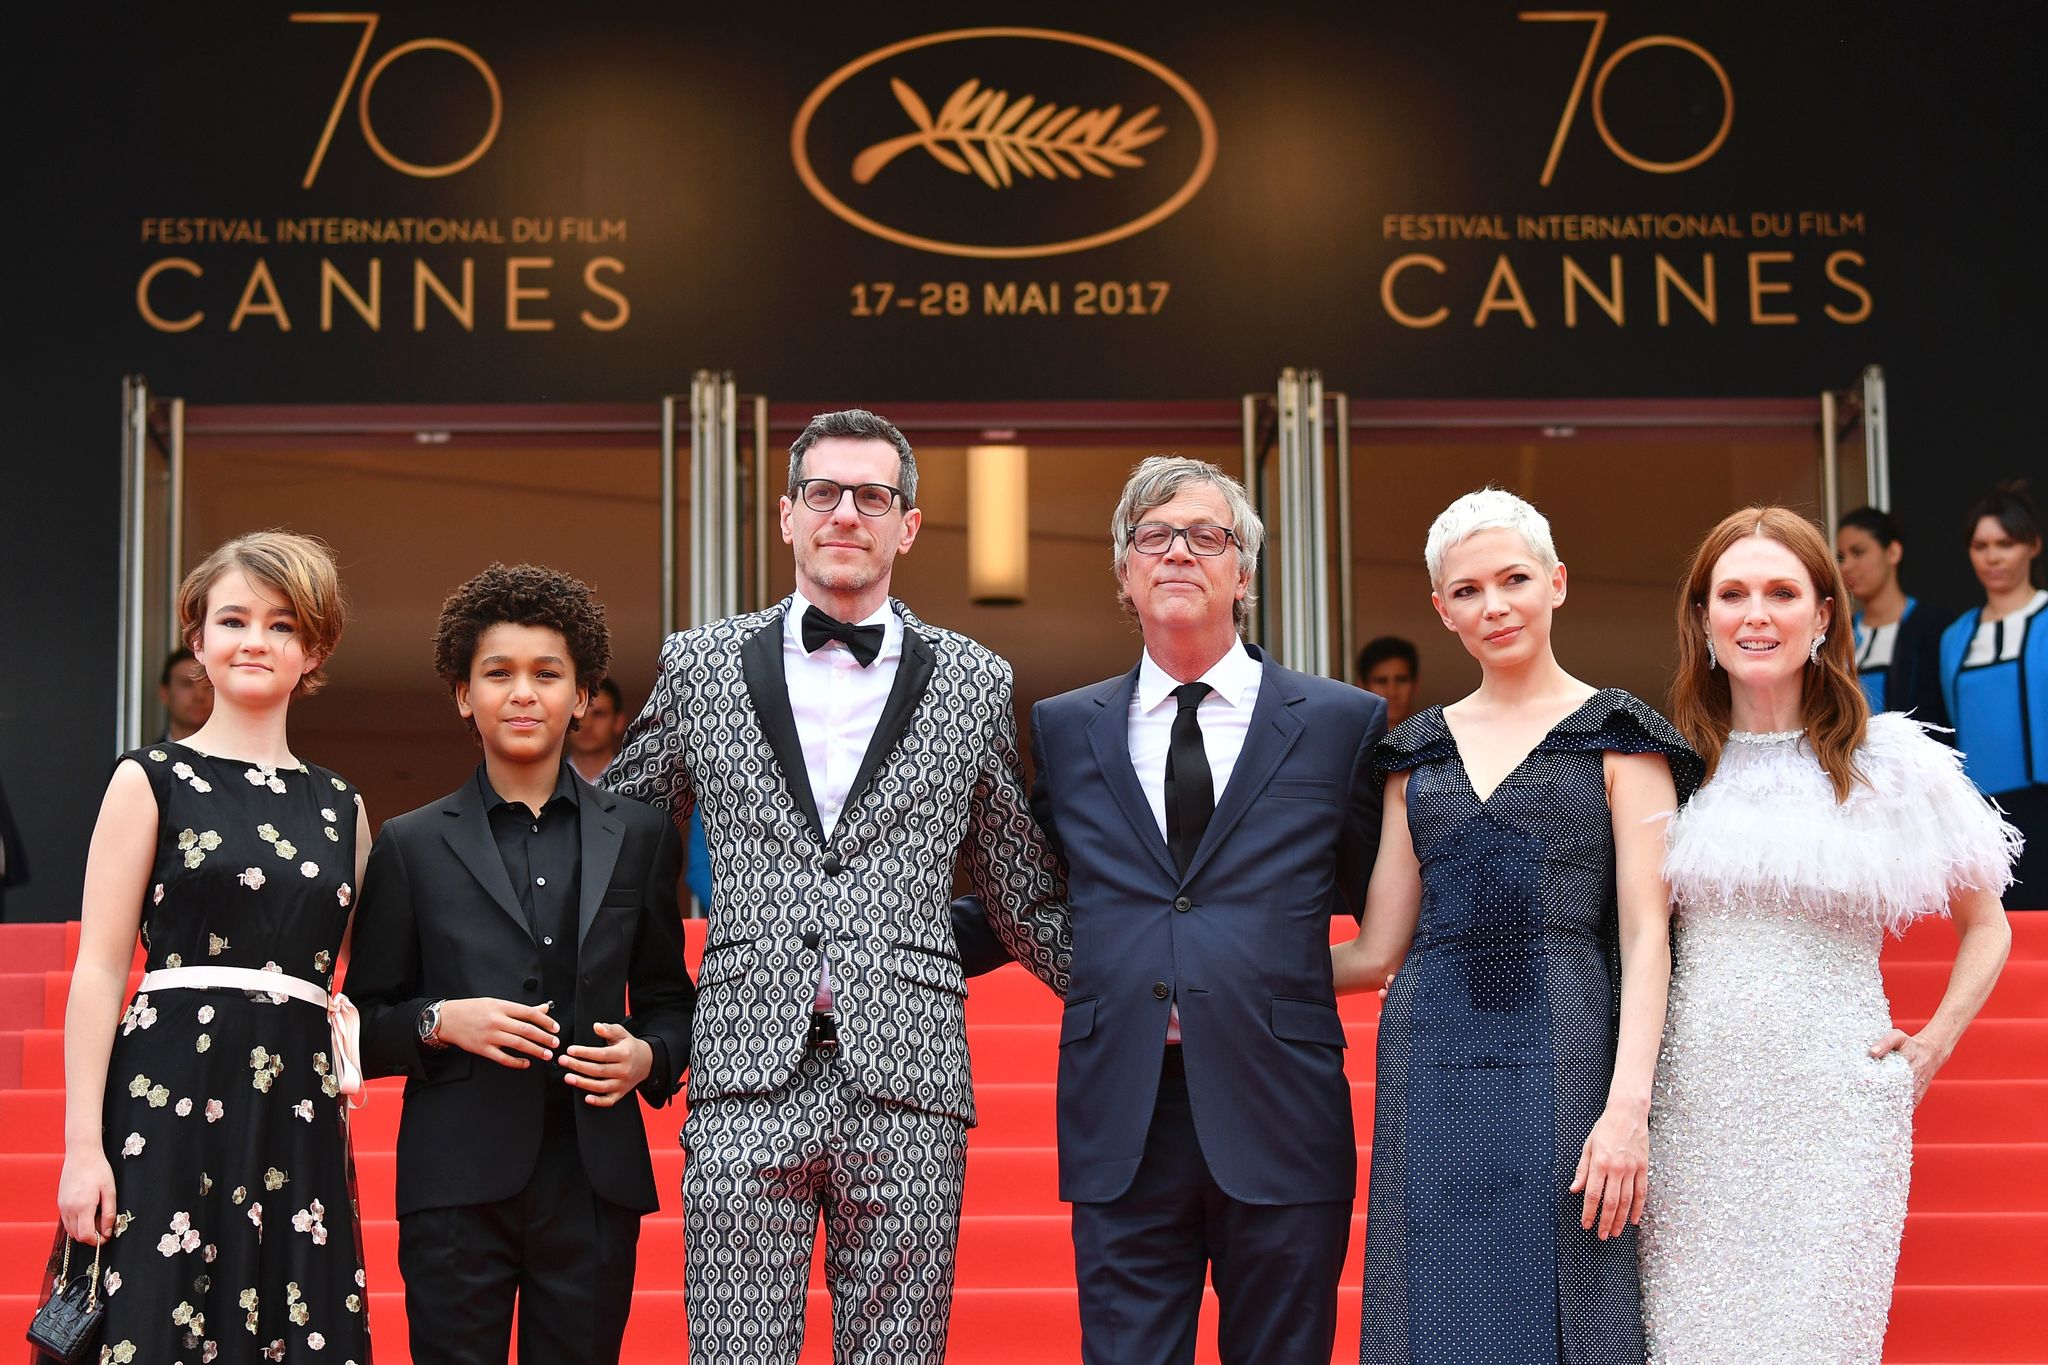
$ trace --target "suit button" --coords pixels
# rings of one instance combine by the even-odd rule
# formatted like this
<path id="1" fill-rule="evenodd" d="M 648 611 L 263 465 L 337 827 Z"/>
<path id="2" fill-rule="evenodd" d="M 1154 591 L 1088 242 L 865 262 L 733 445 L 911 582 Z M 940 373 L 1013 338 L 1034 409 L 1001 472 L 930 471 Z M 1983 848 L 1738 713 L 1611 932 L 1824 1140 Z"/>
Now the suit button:
<path id="1" fill-rule="evenodd" d="M 1190 898 L 1181 895 L 1174 900 L 1173 907 L 1176 912 L 1186 913 L 1191 909 L 1192 905 Z"/>
<path id="2" fill-rule="evenodd" d="M 540 989 L 540 980 L 536 977 L 529 976 L 523 980 L 522 985 L 524 990 L 531 992 Z"/>
<path id="3" fill-rule="evenodd" d="M 816 930 L 806 930 L 802 936 L 801 941 L 804 948 L 809 949 L 816 949 L 820 941 L 820 936 Z"/>
<path id="4" fill-rule="evenodd" d="M 1170 996 L 1170 990 L 1165 982 L 1155 982 L 1152 987 L 1152 994 L 1156 999 L 1165 1000 Z"/>
<path id="5" fill-rule="evenodd" d="M 829 853 L 824 857 L 822 864 L 823 871 L 829 876 L 836 876 L 844 870 L 844 864 L 837 854 Z"/>

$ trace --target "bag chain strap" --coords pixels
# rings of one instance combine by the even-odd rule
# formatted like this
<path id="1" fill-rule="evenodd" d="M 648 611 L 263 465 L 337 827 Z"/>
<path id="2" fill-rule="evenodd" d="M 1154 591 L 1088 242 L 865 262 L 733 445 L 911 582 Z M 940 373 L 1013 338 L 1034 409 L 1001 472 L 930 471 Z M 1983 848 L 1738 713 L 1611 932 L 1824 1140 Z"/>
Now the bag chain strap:
<path id="1" fill-rule="evenodd" d="M 88 1312 L 97 1307 L 97 1292 L 100 1281 L 100 1260 L 103 1243 L 95 1243 L 92 1276 L 88 1292 Z M 66 1235 L 56 1290 L 61 1295 L 70 1278 L 69 1263 L 73 1239 Z"/>

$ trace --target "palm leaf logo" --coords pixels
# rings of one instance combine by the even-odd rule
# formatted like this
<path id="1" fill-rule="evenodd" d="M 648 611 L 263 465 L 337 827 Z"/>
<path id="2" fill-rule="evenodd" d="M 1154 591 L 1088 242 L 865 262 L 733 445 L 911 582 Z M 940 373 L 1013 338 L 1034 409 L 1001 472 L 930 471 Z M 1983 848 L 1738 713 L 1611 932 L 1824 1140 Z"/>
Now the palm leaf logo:
<path id="1" fill-rule="evenodd" d="M 916 130 L 869 146 L 853 161 L 852 176 L 857 184 L 868 184 L 889 162 L 918 146 L 950 171 L 976 176 L 991 189 L 1009 188 L 1015 176 L 1080 179 L 1084 172 L 1103 178 L 1146 164 L 1136 152 L 1165 135 L 1166 128 L 1151 125 L 1159 106 L 1152 105 L 1124 119 L 1121 104 L 1085 111 L 1023 95 L 1012 102 L 1007 92 L 983 87 L 972 77 L 955 90 L 934 118 L 924 100 L 902 79 L 891 78 L 891 88 Z"/>

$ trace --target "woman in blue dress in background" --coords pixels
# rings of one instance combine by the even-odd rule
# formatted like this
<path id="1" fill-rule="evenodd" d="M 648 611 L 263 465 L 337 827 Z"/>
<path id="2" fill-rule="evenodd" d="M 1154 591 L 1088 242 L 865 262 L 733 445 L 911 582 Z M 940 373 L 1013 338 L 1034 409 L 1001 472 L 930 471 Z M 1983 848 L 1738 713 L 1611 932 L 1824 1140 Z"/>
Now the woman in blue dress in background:
<path id="1" fill-rule="evenodd" d="M 1635 1231 L 1648 1184 L 1648 1113 L 1670 970 L 1667 891 L 1661 879 L 1662 820 L 1700 779 L 1699 759 L 1665 720 L 1627 692 L 1586 686 L 1559 667 L 1549 640 L 1552 615 L 1567 593 L 1546 520 L 1521 498 L 1490 488 L 1455 501 L 1431 528 L 1425 553 L 1438 615 L 1482 666 L 1480 689 L 1453 705 L 1423 710 L 1387 736 L 1377 758 L 1387 777 L 1383 834 L 1360 936 L 1332 950 L 1338 991 L 1376 987 L 1395 969 L 1380 1023 L 1360 1359 L 1370 1365 L 1642 1361 L 1643 1344 Z"/>
<path id="2" fill-rule="evenodd" d="M 1856 667 L 1861 687 L 1872 712 L 1897 711 L 1934 726 L 1947 727 L 1950 723 L 1940 686 L 1938 659 L 1940 637 L 1953 618 L 1953 613 L 1907 594 L 1899 580 L 1905 545 L 1904 529 L 1892 514 L 1866 505 L 1844 514 L 1836 530 L 1836 556 L 1844 583 L 1856 601 L 1852 620 Z"/>
<path id="3" fill-rule="evenodd" d="M 1985 592 L 1986 604 L 1962 614 L 1943 634 L 1940 647 L 1941 683 L 1967 775 L 1981 792 L 1992 797 L 2027 838 L 2014 872 L 2019 887 L 2010 896 L 2017 908 L 2048 908 L 2048 590 L 2041 589 L 2042 520 L 2023 480 L 1998 485 L 1971 508 L 1968 523 L 1970 564 Z"/>

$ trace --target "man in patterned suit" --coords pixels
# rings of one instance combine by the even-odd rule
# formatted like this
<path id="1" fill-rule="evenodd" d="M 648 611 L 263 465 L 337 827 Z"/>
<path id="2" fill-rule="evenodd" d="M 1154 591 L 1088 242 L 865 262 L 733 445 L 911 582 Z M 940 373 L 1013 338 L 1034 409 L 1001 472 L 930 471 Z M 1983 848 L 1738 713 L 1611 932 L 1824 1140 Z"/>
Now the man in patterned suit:
<path id="1" fill-rule="evenodd" d="M 919 528 L 914 453 L 894 425 L 860 409 L 817 416 L 793 444 L 780 530 L 794 550 L 796 593 L 775 607 L 674 634 L 664 645 L 657 684 L 604 784 L 682 818 L 701 810 L 714 868 L 714 893 L 693 1032 L 683 1186 L 690 1351 L 699 1365 L 773 1365 L 798 1359 L 815 1231 L 823 1218 L 838 1365 L 911 1365 L 944 1360 L 968 1127 L 975 1119 L 964 1018 L 965 988 L 948 907 L 957 861 L 987 908 L 989 924 L 1011 954 L 1059 990 L 1070 938 L 1053 863 L 1036 831 L 1020 778 L 1009 665 L 970 639 L 923 623 L 887 593 L 895 557 L 910 552 Z"/>
<path id="2" fill-rule="evenodd" d="M 1139 464 L 1111 521 L 1120 598 L 1142 626 L 1142 657 L 1128 673 L 1038 703 L 1033 712 L 1034 809 L 1066 872 L 1075 939 L 1059 1041 L 1058 1120 L 1061 1197 L 1072 1203 L 1084 1365 L 1184 1365 L 1193 1358 L 1205 1273 L 1217 1289 L 1219 1353 L 1226 1365 L 1328 1365 L 1354 1193 L 1356 1151 L 1328 942 L 1331 915 L 1360 912 L 1378 841 L 1381 801 L 1370 758 L 1385 729 L 1385 702 L 1368 692 L 1284 668 L 1238 636 L 1264 532 L 1240 485 L 1210 463 L 1159 455 Z"/>

